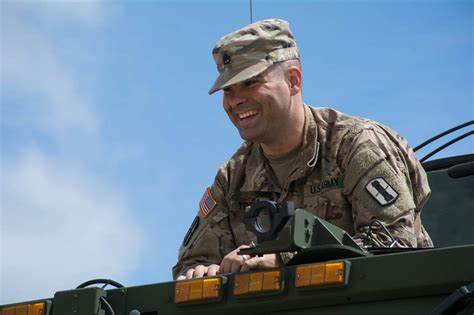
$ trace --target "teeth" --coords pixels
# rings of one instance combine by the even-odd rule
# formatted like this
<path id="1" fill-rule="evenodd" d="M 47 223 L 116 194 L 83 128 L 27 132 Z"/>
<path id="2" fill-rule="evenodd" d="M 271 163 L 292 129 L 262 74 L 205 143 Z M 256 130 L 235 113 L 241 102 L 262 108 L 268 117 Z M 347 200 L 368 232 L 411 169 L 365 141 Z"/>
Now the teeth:
<path id="1" fill-rule="evenodd" d="M 243 119 L 253 115 L 257 114 L 257 110 L 249 110 L 249 111 L 241 113 L 239 113 L 237 114 L 239 118 L 239 119 Z"/>

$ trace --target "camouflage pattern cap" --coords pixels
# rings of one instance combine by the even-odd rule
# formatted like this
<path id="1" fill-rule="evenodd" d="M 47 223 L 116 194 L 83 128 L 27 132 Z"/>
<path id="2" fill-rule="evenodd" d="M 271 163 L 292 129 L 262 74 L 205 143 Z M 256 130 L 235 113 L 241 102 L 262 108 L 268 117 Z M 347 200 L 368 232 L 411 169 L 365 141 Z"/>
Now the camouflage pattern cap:
<path id="1" fill-rule="evenodd" d="M 213 56 L 219 72 L 219 76 L 210 90 L 209 95 L 228 86 L 239 83 L 258 75 L 264 71 L 274 63 L 294 59 L 299 59 L 299 53 L 293 36 L 290 30 L 288 22 L 280 19 L 269 19 L 256 22 L 223 37 L 217 42 L 212 51 Z"/>

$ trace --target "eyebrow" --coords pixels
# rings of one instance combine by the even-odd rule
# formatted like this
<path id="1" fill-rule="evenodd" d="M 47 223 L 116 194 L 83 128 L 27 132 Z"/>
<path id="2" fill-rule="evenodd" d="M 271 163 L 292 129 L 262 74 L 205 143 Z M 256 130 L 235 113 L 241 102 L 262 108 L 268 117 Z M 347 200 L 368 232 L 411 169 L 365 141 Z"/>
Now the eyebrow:
<path id="1" fill-rule="evenodd" d="M 239 83 L 236 84 L 246 84 L 244 83 L 249 82 L 254 80 L 256 80 L 254 81 L 263 79 L 263 74 L 266 72 L 262 72 L 264 73 L 261 73 L 256 76 L 243 81 Z M 222 89 L 225 91 L 226 90 L 230 90 L 234 84 L 229 86 L 228 86 Z"/>
<path id="2" fill-rule="evenodd" d="M 263 73 L 262 73 L 258 74 L 258 75 L 248 79 L 242 82 L 243 83 L 254 80 L 259 80 L 263 78 Z"/>

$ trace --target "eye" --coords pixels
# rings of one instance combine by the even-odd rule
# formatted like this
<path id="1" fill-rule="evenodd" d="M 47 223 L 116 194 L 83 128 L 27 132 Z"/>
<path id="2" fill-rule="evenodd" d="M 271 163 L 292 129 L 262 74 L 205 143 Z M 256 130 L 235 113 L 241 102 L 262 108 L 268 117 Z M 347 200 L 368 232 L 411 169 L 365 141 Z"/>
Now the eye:
<path id="1" fill-rule="evenodd" d="M 255 85 L 259 82 L 258 79 L 254 78 L 252 79 L 250 79 L 244 82 L 245 87 L 250 87 Z"/>

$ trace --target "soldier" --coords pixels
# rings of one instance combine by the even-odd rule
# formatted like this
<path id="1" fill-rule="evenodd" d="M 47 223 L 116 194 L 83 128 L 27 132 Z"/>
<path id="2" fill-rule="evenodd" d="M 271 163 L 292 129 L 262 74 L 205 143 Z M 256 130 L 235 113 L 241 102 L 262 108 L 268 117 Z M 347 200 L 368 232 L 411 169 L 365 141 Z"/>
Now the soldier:
<path id="1" fill-rule="evenodd" d="M 389 128 L 370 120 L 346 115 L 329 108 L 314 108 L 304 104 L 302 97 L 302 75 L 298 50 L 287 21 L 271 19 L 254 23 L 221 38 L 212 51 L 220 75 L 208 93 L 223 89 L 223 106 L 229 117 L 245 141 L 233 156 L 221 166 L 211 187 L 206 189 L 199 205 L 199 212 L 184 239 L 180 249 L 178 262 L 173 268 L 174 279 L 186 279 L 231 272 L 277 267 L 285 263 L 292 257 L 292 253 L 269 254 L 252 258 L 238 254 L 238 250 L 257 240 L 254 234 L 246 229 L 243 220 L 246 208 L 255 201 L 264 199 L 281 202 L 292 201 L 296 208 L 302 208 L 346 230 L 362 247 L 372 244 L 402 247 L 430 247 L 433 243 L 421 223 L 420 212 L 430 193 L 426 174 L 405 139 Z"/>

